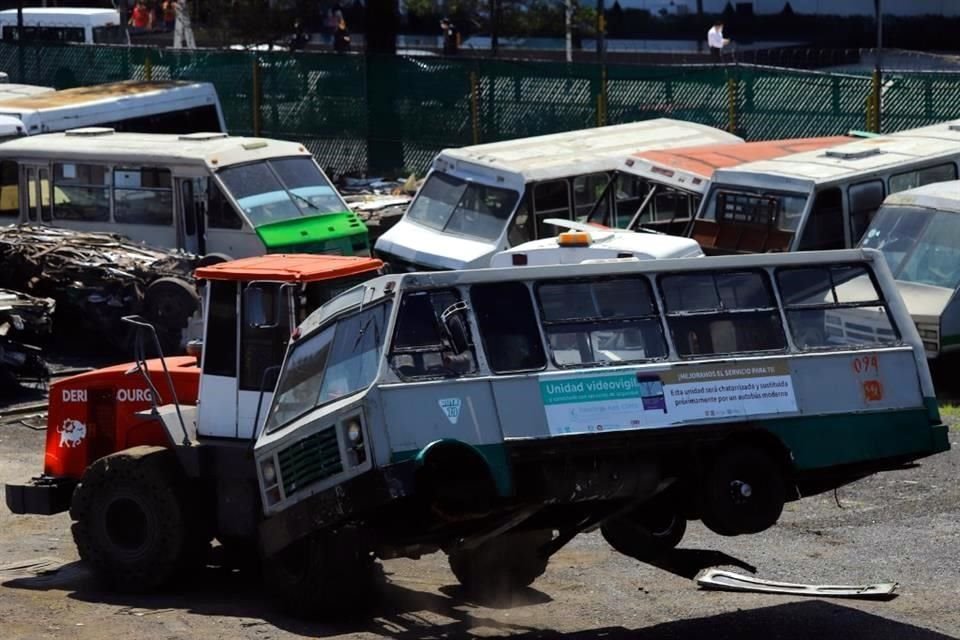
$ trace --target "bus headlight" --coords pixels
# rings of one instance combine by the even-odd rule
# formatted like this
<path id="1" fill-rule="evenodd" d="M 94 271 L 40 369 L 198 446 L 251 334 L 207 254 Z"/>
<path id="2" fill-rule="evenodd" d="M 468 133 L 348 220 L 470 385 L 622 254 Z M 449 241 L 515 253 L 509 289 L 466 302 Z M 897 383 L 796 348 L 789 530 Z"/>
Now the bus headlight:
<path id="1" fill-rule="evenodd" d="M 267 460 L 262 463 L 261 470 L 265 486 L 273 486 L 276 482 L 276 470 L 272 460 Z"/>
<path id="2" fill-rule="evenodd" d="M 346 442 L 346 451 L 348 463 L 352 466 L 358 466 L 366 461 L 367 455 L 364 439 L 362 420 L 360 416 L 356 415 L 345 420 L 341 423 Z"/>
<path id="3" fill-rule="evenodd" d="M 350 443 L 355 446 L 362 441 L 362 430 L 359 420 L 354 419 L 347 422 L 347 435 Z"/>

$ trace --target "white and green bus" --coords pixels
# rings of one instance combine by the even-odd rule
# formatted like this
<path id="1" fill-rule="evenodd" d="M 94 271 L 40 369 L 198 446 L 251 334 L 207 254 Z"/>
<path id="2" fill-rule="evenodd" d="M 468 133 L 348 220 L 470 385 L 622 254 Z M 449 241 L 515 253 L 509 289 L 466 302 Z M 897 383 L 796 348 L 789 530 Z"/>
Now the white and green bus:
<path id="1" fill-rule="evenodd" d="M 563 265 L 404 274 L 379 277 L 344 293 L 313 313 L 300 327 L 288 351 L 269 412 L 254 449 L 265 521 L 259 526 L 269 575 L 289 602 L 316 611 L 356 604 L 371 580 L 371 557 L 414 557 L 442 548 L 460 582 L 476 592 L 529 585 L 545 571 L 550 556 L 581 531 L 599 527 L 614 549 L 650 559 L 681 541 L 687 519 L 698 519 L 720 535 L 753 534 L 776 524 L 785 503 L 949 449 L 946 425 L 942 424 L 922 342 L 881 253 L 868 250 L 653 260 L 628 259 Z M 836 332 L 832 327 L 854 317 L 883 327 L 868 333 Z"/>

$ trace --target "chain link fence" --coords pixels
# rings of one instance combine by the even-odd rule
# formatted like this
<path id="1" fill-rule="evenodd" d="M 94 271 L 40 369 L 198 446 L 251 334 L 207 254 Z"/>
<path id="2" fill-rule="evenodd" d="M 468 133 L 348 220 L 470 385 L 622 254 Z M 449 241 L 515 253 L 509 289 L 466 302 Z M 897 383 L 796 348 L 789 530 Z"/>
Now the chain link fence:
<path id="1" fill-rule="evenodd" d="M 853 129 L 877 129 L 888 132 L 960 117 L 960 71 L 903 71 L 884 73 L 881 82 L 867 73 L 828 73 L 739 64 L 658 66 L 608 65 L 430 57 L 390 57 L 302 53 L 156 49 L 137 47 L 23 45 L 0 43 L 0 64 L 13 81 L 64 88 L 127 79 L 177 79 L 211 81 L 217 88 L 230 132 L 299 140 L 332 172 L 423 173 L 439 149 L 664 116 L 701 123 L 729 130 L 751 140 L 840 134 Z M 881 109 L 874 107 L 879 92 Z"/>

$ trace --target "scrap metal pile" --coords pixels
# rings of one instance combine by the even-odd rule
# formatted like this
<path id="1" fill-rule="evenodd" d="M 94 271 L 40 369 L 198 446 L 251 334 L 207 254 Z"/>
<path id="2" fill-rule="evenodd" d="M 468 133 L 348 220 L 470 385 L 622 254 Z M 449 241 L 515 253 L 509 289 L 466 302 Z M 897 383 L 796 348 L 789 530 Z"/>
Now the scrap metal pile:
<path id="1" fill-rule="evenodd" d="M 404 181 L 390 181 L 379 178 L 359 178 L 341 177 L 337 186 L 348 205 L 367 225 L 371 246 L 384 233 L 402 218 L 409 204 L 422 182 L 412 175 Z"/>
<path id="2" fill-rule="evenodd" d="M 85 233 L 41 226 L 12 225 L 0 228 L 0 287 L 54 300 L 56 304 L 56 319 L 53 325 L 54 334 L 61 341 L 83 340 L 82 345 L 88 348 L 127 348 L 128 330 L 122 320 L 122 316 L 140 314 L 161 325 L 160 329 L 170 332 L 183 328 L 199 303 L 192 275 L 198 257 L 183 253 L 150 248 L 110 233 Z"/>
<path id="3" fill-rule="evenodd" d="M 7 395 L 19 387 L 19 380 L 29 380 L 42 383 L 47 381 L 50 376 L 49 369 L 42 357 L 40 348 L 27 342 L 45 338 L 51 331 L 55 301 L 48 298 L 40 298 L 9 290 L 0 290 L 0 395 Z"/>

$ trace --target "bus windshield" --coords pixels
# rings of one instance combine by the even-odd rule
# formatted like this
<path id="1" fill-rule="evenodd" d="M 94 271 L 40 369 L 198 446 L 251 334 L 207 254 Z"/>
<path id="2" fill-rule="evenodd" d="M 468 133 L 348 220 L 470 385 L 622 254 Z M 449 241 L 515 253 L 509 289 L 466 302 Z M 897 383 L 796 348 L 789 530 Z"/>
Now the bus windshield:
<path id="1" fill-rule="evenodd" d="M 502 232 L 519 198 L 519 194 L 511 190 L 467 181 L 442 172 L 433 172 L 426 181 L 408 210 L 407 215 L 409 220 L 436 230 L 487 240 L 496 240 Z"/>
<path id="2" fill-rule="evenodd" d="M 304 157 L 273 159 L 221 169 L 217 175 L 237 202 L 254 227 L 300 217 L 310 217 L 347 210 L 347 206 L 311 158 Z"/>
<path id="3" fill-rule="evenodd" d="M 861 247 L 878 249 L 882 252 L 896 280 L 955 289 L 960 285 L 960 215 L 920 208 L 891 206 L 882 207 L 868 229 L 861 243 Z"/>
<path id="4" fill-rule="evenodd" d="M 274 432 L 314 408 L 322 406 L 336 399 L 362 390 L 371 385 L 377 374 L 391 303 L 385 302 L 340 319 L 304 339 L 292 347 L 286 359 L 277 387 L 275 399 L 267 420 L 267 433 Z"/>

